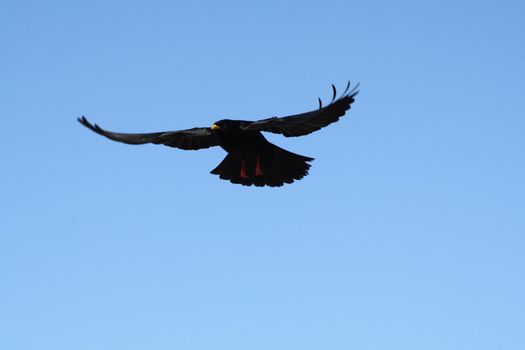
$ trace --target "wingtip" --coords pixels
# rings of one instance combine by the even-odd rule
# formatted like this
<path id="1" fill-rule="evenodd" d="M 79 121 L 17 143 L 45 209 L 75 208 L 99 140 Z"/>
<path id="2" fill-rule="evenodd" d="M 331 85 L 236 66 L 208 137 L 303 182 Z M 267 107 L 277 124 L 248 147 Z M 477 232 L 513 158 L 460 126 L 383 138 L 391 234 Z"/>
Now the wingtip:
<path id="1" fill-rule="evenodd" d="M 343 96 L 345 96 L 348 92 L 351 85 L 351 83 L 349 79 L 347 82 L 347 85 L 342 95 Z"/>
<path id="2" fill-rule="evenodd" d="M 360 84 L 360 82 L 358 82 L 352 89 L 349 93 L 349 95 L 354 96 L 358 94 L 359 93 L 359 89 L 358 91 Z"/>
<path id="3" fill-rule="evenodd" d="M 96 124 L 91 124 L 84 115 L 81 117 L 77 118 L 78 122 L 80 123 L 87 128 L 98 133 L 101 133 L 103 130 Z"/>
<path id="4" fill-rule="evenodd" d="M 85 126 L 90 125 L 90 124 L 86 117 L 82 115 L 81 117 L 77 118 L 78 122 L 82 123 L 81 124 Z"/>

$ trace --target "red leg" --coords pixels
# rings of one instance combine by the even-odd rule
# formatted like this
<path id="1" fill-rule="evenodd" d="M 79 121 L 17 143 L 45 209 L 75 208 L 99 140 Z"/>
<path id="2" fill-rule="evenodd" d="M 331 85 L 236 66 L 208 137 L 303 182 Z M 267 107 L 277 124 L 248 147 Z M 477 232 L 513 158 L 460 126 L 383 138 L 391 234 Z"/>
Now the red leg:
<path id="1" fill-rule="evenodd" d="M 261 166 L 260 161 L 260 157 L 257 157 L 256 166 L 255 174 L 256 176 L 260 176 L 264 175 L 264 173 Z"/>
<path id="2" fill-rule="evenodd" d="M 242 160 L 241 165 L 241 169 L 240 174 L 241 178 L 246 179 L 250 178 L 246 175 L 246 164 L 245 160 Z"/>

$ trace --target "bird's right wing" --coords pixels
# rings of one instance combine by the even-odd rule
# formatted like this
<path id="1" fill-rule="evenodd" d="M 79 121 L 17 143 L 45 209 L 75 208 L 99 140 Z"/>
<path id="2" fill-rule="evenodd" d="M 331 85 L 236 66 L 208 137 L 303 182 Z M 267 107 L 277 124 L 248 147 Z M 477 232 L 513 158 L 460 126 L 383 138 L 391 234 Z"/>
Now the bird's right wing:
<path id="1" fill-rule="evenodd" d="M 149 133 L 120 133 L 108 131 L 101 128 L 96 124 L 91 124 L 84 116 L 77 120 L 84 126 L 93 131 L 114 141 L 130 144 L 145 144 L 147 143 L 160 144 L 185 150 L 195 150 L 207 148 L 219 145 L 211 132 L 211 128 L 196 127 L 191 129 L 176 131 Z"/>

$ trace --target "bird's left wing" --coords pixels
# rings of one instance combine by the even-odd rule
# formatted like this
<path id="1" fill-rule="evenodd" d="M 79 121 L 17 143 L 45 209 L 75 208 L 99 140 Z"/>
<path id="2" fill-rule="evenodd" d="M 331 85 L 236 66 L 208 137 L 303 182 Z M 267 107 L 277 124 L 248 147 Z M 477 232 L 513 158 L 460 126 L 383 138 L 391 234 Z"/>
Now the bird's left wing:
<path id="1" fill-rule="evenodd" d="M 281 134 L 287 137 L 301 136 L 309 134 L 337 121 L 340 117 L 344 115 L 354 101 L 354 97 L 358 94 L 358 84 L 350 91 L 350 82 L 348 82 L 346 89 L 340 97 L 336 99 L 337 93 L 335 86 L 332 84 L 333 94 L 332 100 L 329 105 L 323 107 L 319 98 L 319 109 L 304 113 L 283 117 L 275 117 L 246 123 L 242 128 L 245 130 L 253 130 L 264 131 Z"/>
<path id="2" fill-rule="evenodd" d="M 185 130 L 150 133 L 120 133 L 108 131 L 103 129 L 96 124 L 91 124 L 84 116 L 77 119 L 81 124 L 93 131 L 114 141 L 130 144 L 145 144 L 147 143 L 160 144 L 185 150 L 195 150 L 212 147 L 218 145 L 216 140 L 212 133 L 210 128 L 199 127 Z"/>

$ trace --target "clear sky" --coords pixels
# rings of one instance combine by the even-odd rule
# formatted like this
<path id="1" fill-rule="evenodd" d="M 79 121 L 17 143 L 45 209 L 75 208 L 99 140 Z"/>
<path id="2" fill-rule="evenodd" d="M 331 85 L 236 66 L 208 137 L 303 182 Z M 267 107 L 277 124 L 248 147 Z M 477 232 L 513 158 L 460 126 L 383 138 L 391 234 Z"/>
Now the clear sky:
<path id="1" fill-rule="evenodd" d="M 200 350 L 347 349 L 525 349 L 525 173 L 524 156 L 525 6 L 523 1 L 84 1 L 1 1 L 0 6 L 0 164 L 0 350 L 169 349 Z M 270 141 L 299 154 L 315 157 L 309 177 L 282 188 L 249 188 L 231 184 L 208 173 L 226 154 L 220 148 L 191 152 L 151 145 L 132 146 L 110 142 L 75 122 L 81 114 L 108 129 L 126 132 L 166 131 L 208 125 L 221 118 L 253 119 L 308 111 L 317 107 L 317 98 L 330 99 L 332 82 L 342 89 L 348 80 L 361 82 L 361 91 L 351 111 L 339 122 L 306 137 L 289 139 L 269 134 Z"/>

